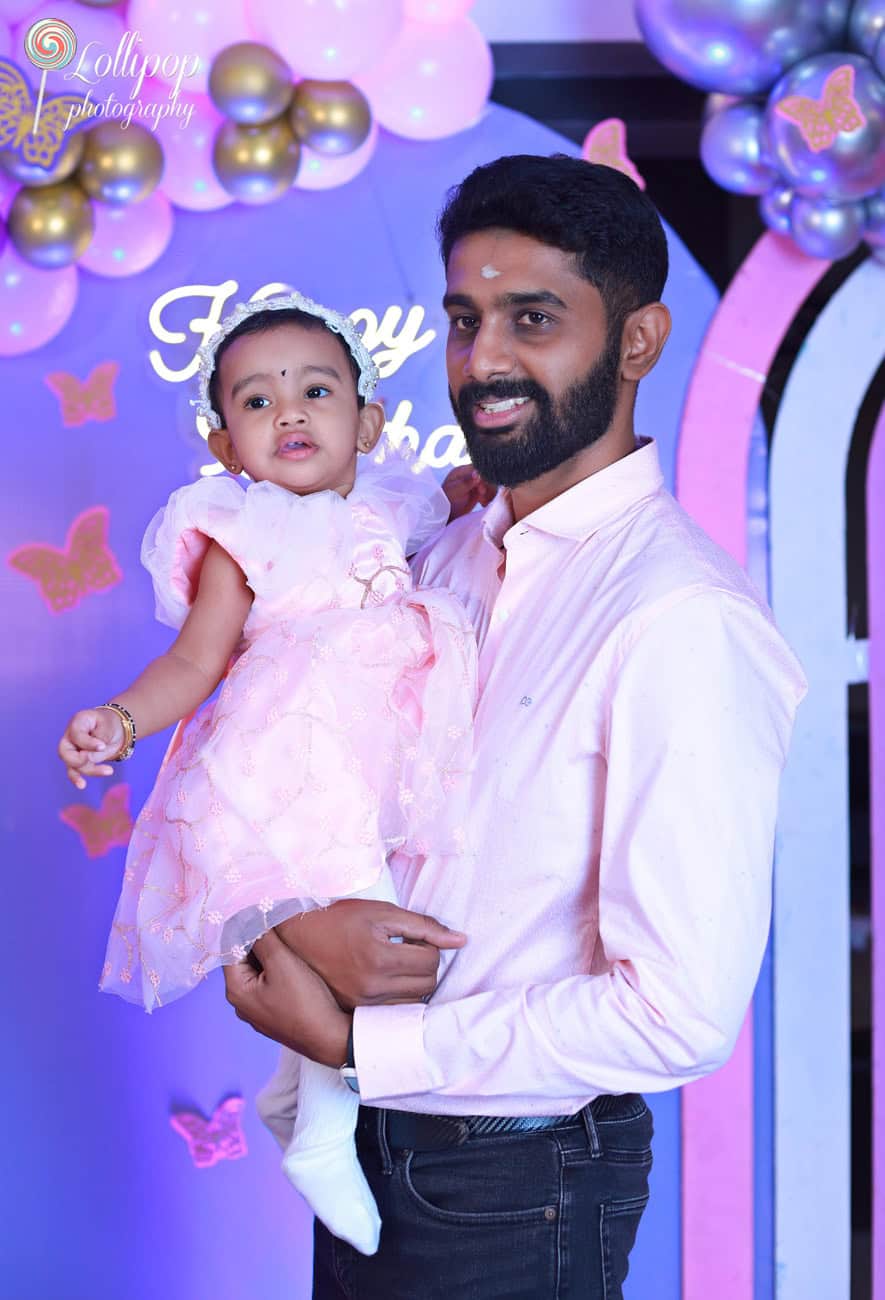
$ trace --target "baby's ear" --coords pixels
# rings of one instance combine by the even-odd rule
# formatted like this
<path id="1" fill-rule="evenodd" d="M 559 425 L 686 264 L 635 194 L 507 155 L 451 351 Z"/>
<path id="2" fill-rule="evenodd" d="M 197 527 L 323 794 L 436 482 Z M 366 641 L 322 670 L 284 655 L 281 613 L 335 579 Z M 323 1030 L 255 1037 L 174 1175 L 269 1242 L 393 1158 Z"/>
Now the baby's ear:
<path id="1" fill-rule="evenodd" d="M 358 445 L 359 451 L 370 452 L 376 446 L 381 435 L 386 421 L 386 415 L 383 405 L 379 402 L 372 401 L 365 404 L 359 412 L 359 424 Z"/>
<path id="2" fill-rule="evenodd" d="M 211 431 L 208 437 L 208 446 L 214 457 L 231 473 L 238 474 L 242 472 L 242 467 L 239 463 L 236 452 L 228 431 L 223 428 Z"/>

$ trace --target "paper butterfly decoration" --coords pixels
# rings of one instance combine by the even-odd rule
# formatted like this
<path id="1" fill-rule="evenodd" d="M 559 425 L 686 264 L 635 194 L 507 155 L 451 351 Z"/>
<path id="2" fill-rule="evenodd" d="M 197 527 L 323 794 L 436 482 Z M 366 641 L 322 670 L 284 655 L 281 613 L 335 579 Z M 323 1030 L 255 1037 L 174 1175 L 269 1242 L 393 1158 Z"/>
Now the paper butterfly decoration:
<path id="1" fill-rule="evenodd" d="M 640 189 L 645 189 L 646 183 L 627 153 L 626 129 L 624 122 L 617 118 L 610 118 L 602 121 L 592 128 L 585 138 L 582 148 L 582 156 L 587 161 L 606 165 L 622 172 L 635 182 Z"/>
<path id="2" fill-rule="evenodd" d="M 838 134 L 853 131 L 865 125 L 868 121 L 854 98 L 855 69 L 848 63 L 837 68 L 826 78 L 820 100 L 800 95 L 789 96 L 775 104 L 775 113 L 798 125 L 803 138 L 813 152 L 820 152 L 833 144 Z"/>
<path id="3" fill-rule="evenodd" d="M 59 812 L 60 819 L 78 833 L 87 856 L 93 858 L 103 856 L 114 847 L 128 845 L 133 826 L 129 805 L 130 787 L 126 784 L 116 784 L 106 791 L 100 807 L 95 809 L 83 803 L 70 804 Z"/>
<path id="4" fill-rule="evenodd" d="M 234 1160 L 248 1155 L 248 1150 L 240 1121 L 240 1115 L 245 1103 L 241 1096 L 234 1095 L 223 1100 L 215 1109 L 211 1118 L 207 1120 L 197 1112 L 186 1110 L 174 1112 L 170 1117 L 170 1126 L 184 1138 L 194 1164 L 198 1168 L 208 1168 L 222 1160 Z"/>
<path id="5" fill-rule="evenodd" d="M 59 400 L 63 425 L 69 427 L 81 425 L 90 421 L 105 422 L 116 416 L 116 407 L 113 390 L 113 385 L 120 368 L 118 362 L 107 361 L 95 366 L 83 383 L 70 373 L 60 371 L 52 372 L 44 377 L 44 382 Z"/>
<path id="6" fill-rule="evenodd" d="M 50 169 L 65 143 L 65 132 L 71 110 L 84 104 L 83 96 L 65 95 L 48 99 L 41 108 L 38 131 L 33 134 L 35 104 L 29 87 L 18 67 L 8 59 L 2 58 L 0 62 L 0 148 L 18 149 L 27 163 Z M 87 115 L 79 114 L 77 126 L 89 120 Z"/>
<path id="7" fill-rule="evenodd" d="M 14 569 L 33 579 L 38 585 L 40 594 L 53 614 L 75 607 L 87 595 L 104 591 L 120 581 L 122 574 L 107 543 L 109 512 L 103 505 L 85 511 L 75 519 L 68 532 L 64 552 L 48 544 L 33 543 L 19 547 L 8 556 L 8 563 Z"/>

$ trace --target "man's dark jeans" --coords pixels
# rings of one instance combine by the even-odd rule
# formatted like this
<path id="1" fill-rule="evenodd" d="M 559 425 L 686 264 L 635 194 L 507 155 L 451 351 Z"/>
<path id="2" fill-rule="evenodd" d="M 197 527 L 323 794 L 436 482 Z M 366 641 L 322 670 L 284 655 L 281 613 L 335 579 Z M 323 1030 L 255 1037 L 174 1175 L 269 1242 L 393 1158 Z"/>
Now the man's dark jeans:
<path id="1" fill-rule="evenodd" d="M 576 1122 L 539 1132 L 470 1137 L 463 1145 L 432 1151 L 390 1150 L 376 1112 L 363 1107 L 358 1132 L 359 1155 L 383 1221 L 380 1251 L 369 1259 L 316 1225 L 313 1300 L 620 1300 L 639 1220 L 648 1199 L 648 1176 L 651 1166 L 652 1117 L 641 1096 L 606 1099 L 609 1110 L 595 1120 L 587 1107 Z"/>

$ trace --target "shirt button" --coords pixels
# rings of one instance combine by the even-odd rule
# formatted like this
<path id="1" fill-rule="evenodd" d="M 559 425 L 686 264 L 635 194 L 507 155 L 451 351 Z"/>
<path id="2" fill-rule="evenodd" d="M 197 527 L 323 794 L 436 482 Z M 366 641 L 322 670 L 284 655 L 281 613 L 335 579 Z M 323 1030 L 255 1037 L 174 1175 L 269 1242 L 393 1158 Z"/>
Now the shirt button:
<path id="1" fill-rule="evenodd" d="M 546 1207 L 544 1210 L 544 1218 L 548 1221 L 554 1221 L 557 1217 L 557 1209 L 554 1207 Z"/>

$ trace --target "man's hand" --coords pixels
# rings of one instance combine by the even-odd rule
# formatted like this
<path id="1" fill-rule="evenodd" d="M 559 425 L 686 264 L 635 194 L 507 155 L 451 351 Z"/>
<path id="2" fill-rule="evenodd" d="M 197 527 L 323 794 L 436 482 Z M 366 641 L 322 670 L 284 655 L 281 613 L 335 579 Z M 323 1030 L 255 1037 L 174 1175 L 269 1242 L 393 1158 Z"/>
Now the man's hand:
<path id="1" fill-rule="evenodd" d="M 434 919 L 387 903 L 369 900 L 343 899 L 326 908 L 305 913 L 280 923 L 276 928 L 288 946 L 319 974 L 341 1006 L 351 1011 L 354 1006 L 421 1000 L 431 995 L 436 986 L 440 949 L 463 948 L 467 936 L 451 930 Z"/>
<path id="2" fill-rule="evenodd" d="M 448 474 L 442 485 L 444 491 L 450 502 L 450 522 L 472 511 L 476 505 L 486 506 L 496 496 L 497 488 L 483 479 L 471 465 L 458 466 Z"/>
<path id="3" fill-rule="evenodd" d="M 259 974 L 248 961 L 224 967 L 227 997 L 239 1018 L 247 1022 L 258 1032 L 321 1064 L 337 1068 L 345 1063 L 347 1039 L 352 1017 L 341 1009 L 326 984 L 271 930 L 254 944 L 253 951 L 263 967 Z"/>

